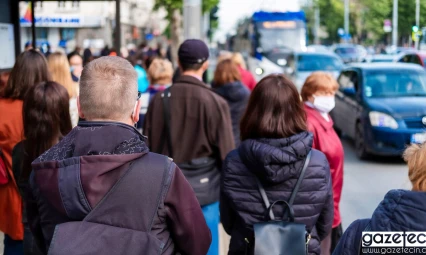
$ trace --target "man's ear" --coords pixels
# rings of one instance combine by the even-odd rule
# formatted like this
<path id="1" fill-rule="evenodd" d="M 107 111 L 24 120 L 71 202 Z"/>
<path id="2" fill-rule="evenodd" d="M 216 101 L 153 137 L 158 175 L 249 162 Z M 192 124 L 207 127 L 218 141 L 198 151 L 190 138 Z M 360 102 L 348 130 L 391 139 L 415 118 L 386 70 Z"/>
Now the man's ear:
<path id="1" fill-rule="evenodd" d="M 135 108 L 133 112 L 132 119 L 133 123 L 137 123 L 139 120 L 140 110 L 141 106 L 141 102 L 142 101 L 138 100 L 135 106 Z"/>
<path id="2" fill-rule="evenodd" d="M 85 119 L 84 113 L 81 111 L 80 100 L 79 102 L 79 97 L 78 95 L 77 100 L 78 112 L 79 116 L 81 119 Z"/>

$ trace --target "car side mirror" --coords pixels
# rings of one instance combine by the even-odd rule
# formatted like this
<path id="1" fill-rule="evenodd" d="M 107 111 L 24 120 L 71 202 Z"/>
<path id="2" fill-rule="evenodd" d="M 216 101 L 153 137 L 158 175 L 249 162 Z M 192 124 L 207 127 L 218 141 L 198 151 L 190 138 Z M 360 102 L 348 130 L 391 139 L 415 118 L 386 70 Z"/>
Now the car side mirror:
<path id="1" fill-rule="evenodd" d="M 356 95 L 356 91 L 354 87 L 350 87 L 352 88 L 344 88 L 342 92 L 346 95 L 349 96 L 354 96 Z"/>

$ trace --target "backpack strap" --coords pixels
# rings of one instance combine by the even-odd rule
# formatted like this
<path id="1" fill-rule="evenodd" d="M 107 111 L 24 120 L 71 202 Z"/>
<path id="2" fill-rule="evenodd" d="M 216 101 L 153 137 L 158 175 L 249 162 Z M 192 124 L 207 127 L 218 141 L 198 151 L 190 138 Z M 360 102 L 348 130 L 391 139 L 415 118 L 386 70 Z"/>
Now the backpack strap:
<path id="1" fill-rule="evenodd" d="M 313 150 L 310 150 L 305 160 L 304 165 L 301 172 L 296 184 L 290 197 L 289 202 L 288 201 L 289 206 L 292 206 L 294 202 L 296 195 L 300 187 L 306 171 L 309 165 L 311 157 L 312 151 Z"/>
<path id="2" fill-rule="evenodd" d="M 99 203 L 84 219 L 84 221 L 132 229 L 147 232 L 151 231 L 152 225 L 159 206 L 164 197 L 164 192 L 171 179 L 174 170 L 172 162 L 166 157 L 162 155 L 152 153 L 148 153 L 132 162 L 129 168 Z"/>
<path id="3" fill-rule="evenodd" d="M 292 204 L 293 205 L 295 198 L 305 174 L 306 170 L 308 167 L 310 162 L 312 151 L 312 149 L 308 154 L 305 160 L 304 165 L 301 172 L 299 176 L 296 184 L 293 190 L 288 203 L 288 209 L 292 210 L 291 209 Z M 273 212 L 270 208 L 270 203 L 263 186 L 257 177 L 255 177 L 258 187 L 258 189 L 260 193 L 266 207 L 269 211 L 269 216 L 271 220 L 275 220 L 275 217 Z"/>

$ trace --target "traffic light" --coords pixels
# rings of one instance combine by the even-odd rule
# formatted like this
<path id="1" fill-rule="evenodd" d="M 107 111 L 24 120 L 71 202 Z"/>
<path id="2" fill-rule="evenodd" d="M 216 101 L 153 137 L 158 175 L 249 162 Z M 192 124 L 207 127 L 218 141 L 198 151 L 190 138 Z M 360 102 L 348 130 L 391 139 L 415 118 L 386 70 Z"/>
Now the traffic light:
<path id="1" fill-rule="evenodd" d="M 419 27 L 414 25 L 413 27 L 412 25 L 412 32 L 417 33 L 419 31 Z"/>

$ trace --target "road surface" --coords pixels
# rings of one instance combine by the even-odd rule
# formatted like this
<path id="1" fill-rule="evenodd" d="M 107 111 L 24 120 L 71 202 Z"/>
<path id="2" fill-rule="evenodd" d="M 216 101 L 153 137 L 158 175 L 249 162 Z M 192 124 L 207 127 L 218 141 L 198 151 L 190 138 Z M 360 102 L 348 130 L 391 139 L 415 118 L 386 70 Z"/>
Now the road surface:
<path id="1" fill-rule="evenodd" d="M 341 211 L 344 229 L 352 222 L 357 219 L 370 217 L 373 212 L 388 190 L 398 188 L 410 189 L 410 185 L 407 174 L 407 168 L 402 160 L 397 158 L 379 158 L 372 161 L 361 161 L 356 158 L 354 147 L 350 141 L 343 140 L 345 151 L 345 167 L 343 191 L 341 203 Z M 227 238 L 224 238 L 223 243 L 221 248 L 222 254 L 226 254 L 226 247 Z M 0 241 L 0 255 L 2 255 L 3 246 L 3 242 Z M 1 235 L 0 240 L 4 239 Z"/>

